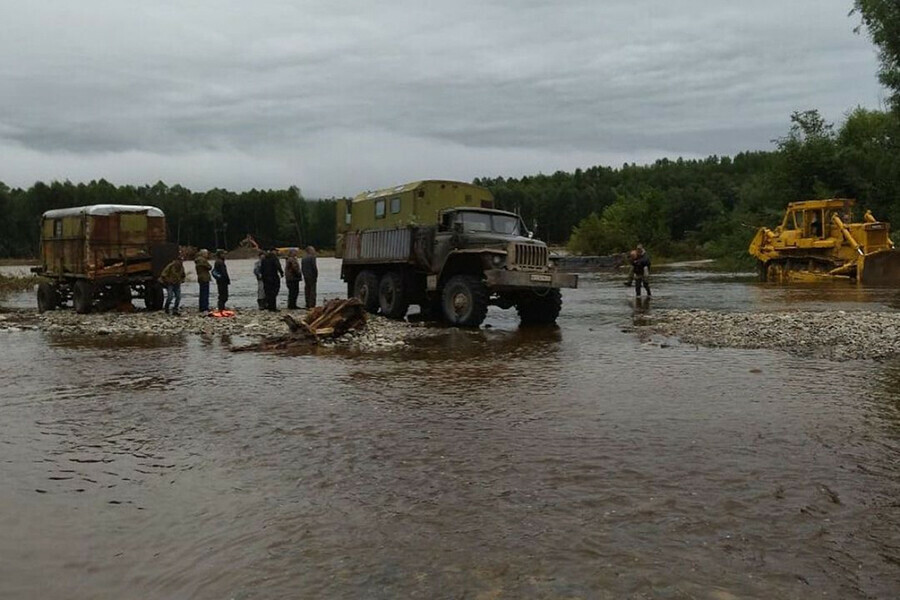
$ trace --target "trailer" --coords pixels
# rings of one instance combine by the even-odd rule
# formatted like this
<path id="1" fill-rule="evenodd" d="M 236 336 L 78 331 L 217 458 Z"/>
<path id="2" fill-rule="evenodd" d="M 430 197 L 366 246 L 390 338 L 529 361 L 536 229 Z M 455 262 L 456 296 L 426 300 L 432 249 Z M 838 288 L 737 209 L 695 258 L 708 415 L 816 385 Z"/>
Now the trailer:
<path id="1" fill-rule="evenodd" d="M 158 278 L 163 268 L 178 255 L 178 245 L 167 242 L 165 215 L 159 208 L 148 206 L 103 204 L 53 210 L 43 213 L 41 223 L 41 264 L 31 270 L 43 278 L 37 289 L 38 310 L 42 312 L 62 307 L 71 301 L 77 313 L 86 313 L 96 308 L 107 309 L 136 298 L 143 298 L 148 310 L 160 310 L 163 303 L 163 290 Z"/>

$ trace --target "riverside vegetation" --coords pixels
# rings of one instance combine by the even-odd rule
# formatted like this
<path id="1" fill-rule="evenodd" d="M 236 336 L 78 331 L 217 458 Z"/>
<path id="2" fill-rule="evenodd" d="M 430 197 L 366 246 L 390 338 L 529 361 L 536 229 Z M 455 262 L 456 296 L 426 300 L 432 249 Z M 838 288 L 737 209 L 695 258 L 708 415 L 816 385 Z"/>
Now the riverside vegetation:
<path id="1" fill-rule="evenodd" d="M 837 129 L 814 110 L 793 113 L 790 129 L 773 151 L 745 152 L 732 157 L 712 156 L 701 160 L 661 159 L 650 165 L 596 166 L 581 170 L 517 178 L 490 177 L 473 180 L 491 190 L 499 208 L 519 212 L 530 226 L 536 226 L 537 236 L 553 245 L 566 245 L 575 254 L 607 254 L 624 251 L 640 241 L 657 257 L 718 259 L 737 268 L 753 263 L 746 249 L 758 225 L 777 225 L 788 201 L 841 196 L 858 199 L 857 209 L 870 208 L 879 219 L 900 224 L 900 112 L 857 109 L 851 112 Z M 335 236 L 335 200 L 306 201 L 297 188 L 237 193 L 219 189 L 195 193 L 179 185 L 117 186 L 102 180 L 76 184 L 69 182 L 36 183 L 28 189 L 12 189 L 0 182 L 0 223 L 0 257 L 35 257 L 39 243 L 37 227 L 22 226 L 38 222 L 41 213 L 50 209 L 96 203 L 152 204 L 166 211 L 170 240 L 186 246 L 234 248 L 247 233 L 266 246 L 311 244 L 319 248 L 333 248 Z"/>
<path id="2" fill-rule="evenodd" d="M 13 292 L 32 289 L 38 282 L 37 278 L 33 276 L 27 276 L 5 275 L 0 272 L 0 295 Z"/>

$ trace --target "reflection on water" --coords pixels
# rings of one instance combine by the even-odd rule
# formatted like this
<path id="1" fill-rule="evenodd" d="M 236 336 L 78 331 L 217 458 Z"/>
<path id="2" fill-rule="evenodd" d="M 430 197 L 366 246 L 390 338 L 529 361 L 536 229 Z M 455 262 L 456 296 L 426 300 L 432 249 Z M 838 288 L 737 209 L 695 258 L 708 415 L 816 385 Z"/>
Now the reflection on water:
<path id="1" fill-rule="evenodd" d="M 513 312 L 490 309 L 488 328 L 472 332 L 447 328 L 400 351 L 370 354 L 330 352 L 293 357 L 229 352 L 225 339 L 197 337 L 68 340 L 33 332 L 6 334 L 0 378 L 0 598 L 252 598 L 297 597 L 352 598 L 623 598 L 892 598 L 900 585 L 900 518 L 897 511 L 900 440 L 900 363 L 834 363 L 769 352 L 642 344 L 629 329 L 650 310 L 691 307 L 766 310 L 781 305 L 883 309 L 893 296 L 884 290 L 786 290 L 713 274 L 662 272 L 655 276 L 652 306 L 637 305 L 618 277 L 589 274 L 579 289 L 567 293 L 559 328 L 518 328 Z"/>

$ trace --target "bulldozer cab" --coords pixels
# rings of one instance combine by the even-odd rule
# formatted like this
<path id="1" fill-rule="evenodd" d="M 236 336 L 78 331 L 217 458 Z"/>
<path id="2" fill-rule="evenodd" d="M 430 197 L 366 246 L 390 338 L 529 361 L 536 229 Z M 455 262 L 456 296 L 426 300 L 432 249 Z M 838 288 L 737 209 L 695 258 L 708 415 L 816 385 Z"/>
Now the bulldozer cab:
<path id="1" fill-rule="evenodd" d="M 849 221 L 849 213 L 852 206 L 852 200 L 829 200 L 827 201 L 810 201 L 793 203 L 789 205 L 779 229 L 781 237 L 787 245 L 795 245 L 802 246 L 831 238 L 840 239 L 842 235 L 841 229 L 833 222 L 833 217 L 837 216 Z"/>

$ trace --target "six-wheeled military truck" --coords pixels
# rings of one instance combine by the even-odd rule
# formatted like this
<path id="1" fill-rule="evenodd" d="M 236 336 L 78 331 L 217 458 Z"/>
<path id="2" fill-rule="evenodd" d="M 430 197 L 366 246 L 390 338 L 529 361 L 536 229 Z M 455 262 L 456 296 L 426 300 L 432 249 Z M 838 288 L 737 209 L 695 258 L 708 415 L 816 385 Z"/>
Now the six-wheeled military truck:
<path id="1" fill-rule="evenodd" d="M 135 297 L 143 298 L 148 310 L 160 310 L 163 303 L 163 290 L 158 278 L 161 271 L 178 253 L 178 245 L 166 242 L 166 226 L 164 213 L 156 207 L 106 204 L 54 210 L 43 213 L 41 224 L 41 265 L 31 269 L 45 279 L 37 287 L 38 310 L 42 312 L 64 306 L 70 299 L 77 313 L 87 313 L 95 307 L 110 308 Z"/>
<path id="2" fill-rule="evenodd" d="M 404 319 L 410 305 L 419 304 L 424 312 L 459 326 L 476 327 L 483 322 L 489 304 L 505 308 L 516 307 L 522 324 L 554 323 L 561 309 L 561 288 L 577 288 L 577 275 L 557 272 L 550 264 L 547 245 L 533 237 L 518 214 L 494 209 L 493 198 L 487 189 L 461 182 L 430 180 L 415 182 L 383 190 L 364 193 L 337 206 L 337 257 L 342 259 L 341 276 L 346 283 L 348 296 L 357 296 L 370 312 L 380 312 L 389 318 Z"/>

